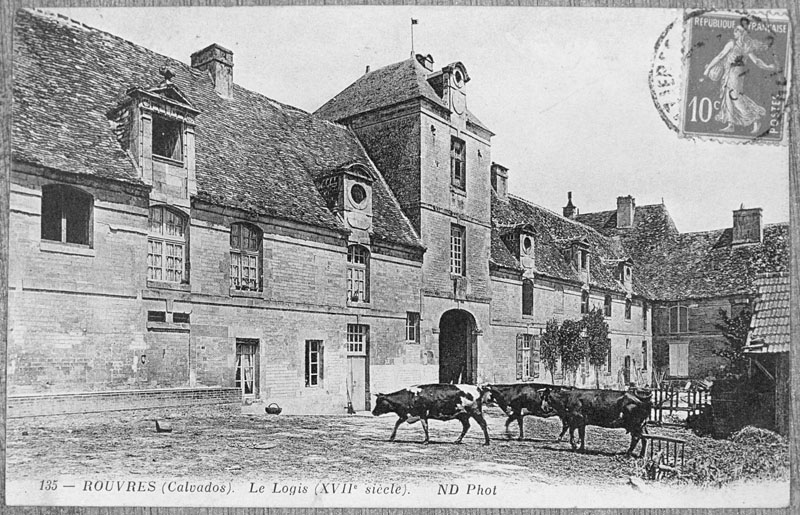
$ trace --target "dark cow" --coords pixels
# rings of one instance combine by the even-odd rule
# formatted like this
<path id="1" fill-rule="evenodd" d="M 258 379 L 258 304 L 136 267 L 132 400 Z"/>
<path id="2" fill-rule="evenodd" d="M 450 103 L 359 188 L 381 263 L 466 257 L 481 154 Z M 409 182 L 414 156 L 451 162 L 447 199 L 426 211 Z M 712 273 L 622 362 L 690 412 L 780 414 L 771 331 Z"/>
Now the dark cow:
<path id="1" fill-rule="evenodd" d="M 580 451 L 584 451 L 585 425 L 592 425 L 610 428 L 624 428 L 631 436 L 631 444 L 626 454 L 632 454 L 639 440 L 643 441 L 640 457 L 644 457 L 646 442 L 642 437 L 652 406 L 649 392 L 642 392 L 584 389 L 560 390 L 546 389 L 543 393 L 543 409 L 551 408 L 569 425 L 571 446 L 575 450 L 574 429 L 578 428 L 580 439 Z"/>
<path id="2" fill-rule="evenodd" d="M 485 445 L 489 445 L 489 438 L 486 423 L 482 415 L 480 390 L 475 386 L 471 385 L 436 384 L 430 384 L 410 387 L 389 394 L 377 394 L 376 404 L 371 414 L 376 416 L 388 413 L 395 413 L 400 417 L 395 425 L 389 440 L 394 441 L 399 425 L 405 422 L 413 423 L 420 419 L 425 435 L 424 444 L 429 444 L 428 419 L 445 420 L 457 419 L 462 422 L 463 430 L 455 443 L 460 443 L 470 426 L 469 419 L 474 418 L 482 429 L 485 437 Z"/>
<path id="3" fill-rule="evenodd" d="M 510 422 L 517 420 L 519 428 L 519 440 L 523 440 L 523 416 L 532 415 L 545 418 L 558 415 L 554 410 L 545 411 L 542 406 L 542 399 L 541 392 L 546 389 L 555 390 L 569 387 L 561 387 L 547 384 L 531 383 L 518 383 L 516 384 L 503 384 L 495 385 L 491 384 L 481 387 L 483 404 L 494 403 L 509 416 L 505 423 L 505 429 L 508 434 Z M 568 428 L 567 422 L 562 419 L 562 430 L 558 438 L 560 442 Z"/>

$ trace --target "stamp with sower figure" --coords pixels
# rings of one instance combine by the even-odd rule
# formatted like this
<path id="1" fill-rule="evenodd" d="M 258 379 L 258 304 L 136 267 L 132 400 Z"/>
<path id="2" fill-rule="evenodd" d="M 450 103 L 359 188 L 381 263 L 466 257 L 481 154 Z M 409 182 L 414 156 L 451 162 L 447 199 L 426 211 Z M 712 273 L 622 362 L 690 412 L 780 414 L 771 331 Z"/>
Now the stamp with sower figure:
<path id="1" fill-rule="evenodd" d="M 684 86 L 680 132 L 684 136 L 692 136 L 782 142 L 785 132 L 784 111 L 788 93 L 789 21 L 746 13 L 703 12 L 690 14 L 684 21 Z"/>

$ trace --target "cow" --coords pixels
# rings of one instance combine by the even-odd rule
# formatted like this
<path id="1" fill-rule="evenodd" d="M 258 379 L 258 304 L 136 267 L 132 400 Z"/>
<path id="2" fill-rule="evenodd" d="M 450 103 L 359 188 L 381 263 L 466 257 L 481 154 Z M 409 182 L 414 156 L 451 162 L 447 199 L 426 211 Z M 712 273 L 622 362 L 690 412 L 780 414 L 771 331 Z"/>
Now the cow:
<path id="1" fill-rule="evenodd" d="M 545 418 L 558 415 L 553 410 L 545 411 L 542 407 L 542 399 L 541 392 L 548 388 L 552 390 L 570 387 L 561 387 L 547 384 L 531 383 L 519 383 L 515 384 L 488 384 L 481 387 L 483 404 L 494 403 L 509 416 L 505 423 L 505 431 L 509 433 L 509 426 L 512 421 L 517 420 L 519 428 L 519 440 L 523 440 L 523 416 L 532 415 Z M 562 430 L 558 438 L 560 442 L 569 427 L 566 421 L 562 419 Z"/>
<path id="2" fill-rule="evenodd" d="M 469 419 L 473 417 L 483 431 L 485 439 L 484 445 L 489 445 L 489 438 L 486 423 L 482 415 L 480 390 L 476 386 L 456 384 L 429 384 L 409 387 L 389 394 L 377 394 L 376 404 L 372 412 L 374 416 L 390 413 L 396 413 L 399 417 L 388 441 L 394 441 L 399 426 L 404 422 L 413 423 L 420 420 L 425 434 L 424 444 L 429 444 L 428 419 L 443 420 L 457 419 L 462 423 L 463 429 L 455 443 L 460 444 L 470 426 Z"/>
<path id="3" fill-rule="evenodd" d="M 585 433 L 585 425 L 592 425 L 610 428 L 624 428 L 631 436 L 631 444 L 626 454 L 631 455 L 639 440 L 643 441 L 640 457 L 645 455 L 646 441 L 641 435 L 646 431 L 645 426 L 650 414 L 652 404 L 649 392 L 584 389 L 559 390 L 545 389 L 542 393 L 543 401 L 542 406 L 544 410 L 552 409 L 569 425 L 571 446 L 575 451 L 574 430 L 578 428 L 580 439 L 580 452 L 584 451 Z"/>

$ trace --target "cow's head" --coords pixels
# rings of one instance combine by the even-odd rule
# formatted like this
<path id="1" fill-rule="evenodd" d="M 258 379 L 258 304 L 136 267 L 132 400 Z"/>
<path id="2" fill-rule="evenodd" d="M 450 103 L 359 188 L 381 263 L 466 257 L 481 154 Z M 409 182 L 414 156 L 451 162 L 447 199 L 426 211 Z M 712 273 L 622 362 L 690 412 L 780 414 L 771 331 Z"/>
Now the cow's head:
<path id="1" fill-rule="evenodd" d="M 479 390 L 481 402 L 481 404 L 492 404 L 496 402 L 496 399 L 491 385 L 488 384 L 479 386 Z"/>
<path id="2" fill-rule="evenodd" d="M 541 400 L 541 410 L 545 413 L 549 412 L 554 411 L 552 404 L 552 392 L 551 388 L 547 387 L 543 389 L 537 390 Z"/>
<path id="3" fill-rule="evenodd" d="M 393 412 L 393 407 L 386 395 L 379 393 L 376 396 L 375 406 L 371 413 L 375 416 L 377 416 L 388 413 Z"/>

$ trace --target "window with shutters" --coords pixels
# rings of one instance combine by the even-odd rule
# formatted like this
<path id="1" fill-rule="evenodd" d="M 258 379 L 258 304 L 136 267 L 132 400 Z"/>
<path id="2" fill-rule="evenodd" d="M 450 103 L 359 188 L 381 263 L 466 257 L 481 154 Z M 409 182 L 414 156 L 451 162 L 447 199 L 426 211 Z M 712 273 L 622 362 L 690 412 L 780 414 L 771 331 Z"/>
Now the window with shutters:
<path id="1" fill-rule="evenodd" d="M 188 217 L 179 212 L 163 206 L 150 207 L 147 262 L 148 270 L 148 280 L 171 282 L 177 283 L 188 282 L 188 275 L 186 271 L 186 263 L 188 259 L 187 244 L 187 226 Z"/>
<path id="2" fill-rule="evenodd" d="M 533 315 L 534 291 L 533 281 L 527 279 L 523 281 L 522 288 L 522 315 Z"/>
<path id="3" fill-rule="evenodd" d="M 611 295 L 605 295 L 604 302 L 604 316 L 607 317 L 611 317 L 612 315 L 612 299 Z"/>
<path id="4" fill-rule="evenodd" d="M 348 247 L 347 262 L 347 300 L 350 302 L 369 302 L 369 280 L 370 258 L 369 250 L 360 245 L 351 245 Z"/>
<path id="5" fill-rule="evenodd" d="M 305 387 L 315 387 L 321 385 L 323 377 L 323 341 L 319 340 L 306 340 L 305 345 Z"/>
<path id="6" fill-rule="evenodd" d="M 452 136 L 451 141 L 450 163 L 451 165 L 451 185 L 461 190 L 466 190 L 466 147 L 465 142 Z"/>
<path id="7" fill-rule="evenodd" d="M 45 185 L 42 189 L 41 212 L 41 239 L 46 240 L 79 245 L 92 246 L 92 227 L 93 197 L 89 194 L 72 187 L 64 185 Z"/>
<path id="8" fill-rule="evenodd" d="M 583 314 L 589 313 L 590 309 L 589 304 L 590 299 L 589 292 L 583 289 L 581 296 L 581 301 L 580 312 Z"/>
<path id="9" fill-rule="evenodd" d="M 540 361 L 539 346 L 539 339 L 530 334 L 517 334 L 517 347 L 516 376 L 517 380 L 530 380 L 539 376 Z"/>
<path id="10" fill-rule="evenodd" d="M 625 318 L 626 320 L 630 320 L 632 316 L 632 303 L 631 299 L 626 299 L 625 304 Z"/>
<path id="11" fill-rule="evenodd" d="M 420 314 L 417 312 L 407 312 L 406 327 L 406 343 L 420 343 Z"/>
<path id="12" fill-rule="evenodd" d="M 243 223 L 236 223 L 231 226 L 230 239 L 230 277 L 231 287 L 236 290 L 249 291 L 262 291 L 262 231 L 257 227 Z"/>
<path id="13" fill-rule="evenodd" d="M 669 333 L 673 334 L 678 333 L 684 333 L 688 332 L 688 306 L 672 306 L 669 311 Z"/>
<path id="14" fill-rule="evenodd" d="M 688 376 L 688 343 L 669 343 L 669 361 L 670 375 L 674 377 L 684 377 Z"/>

